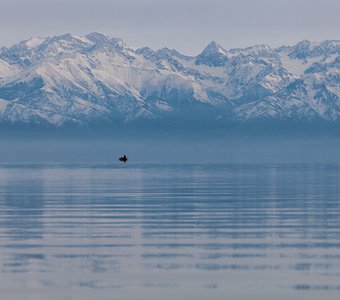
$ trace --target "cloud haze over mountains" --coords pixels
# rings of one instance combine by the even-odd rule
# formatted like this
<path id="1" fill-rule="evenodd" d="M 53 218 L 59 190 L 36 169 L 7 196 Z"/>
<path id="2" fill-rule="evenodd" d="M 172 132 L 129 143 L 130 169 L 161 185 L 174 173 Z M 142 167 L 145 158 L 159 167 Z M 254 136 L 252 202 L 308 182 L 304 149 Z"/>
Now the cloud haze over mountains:
<path id="1" fill-rule="evenodd" d="M 20 124 L 57 127 L 68 125 L 79 126 L 102 123 L 127 124 L 150 122 L 158 124 L 175 124 L 188 123 L 213 124 L 236 123 L 262 120 L 295 121 L 321 121 L 334 122 L 340 120 L 340 41 L 330 40 L 316 43 L 305 40 L 293 46 L 284 46 L 274 49 L 266 45 L 258 45 L 241 49 L 225 49 L 215 42 L 211 42 L 198 56 L 186 56 L 173 49 L 164 48 L 159 50 L 153 50 L 147 47 L 137 49 L 127 46 L 122 40 L 97 33 L 93 33 L 83 36 L 67 34 L 48 38 L 32 38 L 9 47 L 0 48 L 0 122 L 8 124 Z"/>
<path id="2" fill-rule="evenodd" d="M 47 36 L 58 35 L 68 32 L 83 35 L 94 31 L 105 32 L 111 36 L 122 37 L 127 44 L 139 47 L 147 45 L 155 49 L 164 47 L 175 48 L 184 54 L 195 55 L 211 40 L 217 40 L 227 48 L 234 47 L 244 47 L 255 44 L 268 44 L 275 47 L 285 44 L 294 44 L 303 39 L 315 40 L 338 39 L 340 1 L 336 0 L 311 1 L 307 0 L 215 0 L 206 1 L 202 0 L 83 0 L 2 0 L 0 12 L 0 45 L 10 45 L 19 40 L 27 39 L 33 36 Z"/>

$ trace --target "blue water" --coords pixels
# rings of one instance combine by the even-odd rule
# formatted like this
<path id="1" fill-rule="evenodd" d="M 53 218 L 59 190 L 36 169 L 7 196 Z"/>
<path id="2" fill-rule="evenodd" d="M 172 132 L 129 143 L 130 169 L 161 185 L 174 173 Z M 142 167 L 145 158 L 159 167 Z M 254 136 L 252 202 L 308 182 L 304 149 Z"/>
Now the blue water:
<path id="1" fill-rule="evenodd" d="M 325 164 L 307 165 L 230 164 L 226 165 L 209 164 L 199 165 L 149 165 L 128 163 L 107 165 L 22 165 L 14 164 L 0 165 L 0 294 L 2 299 L 165 299 L 338 299 L 340 294 L 340 165 Z"/>

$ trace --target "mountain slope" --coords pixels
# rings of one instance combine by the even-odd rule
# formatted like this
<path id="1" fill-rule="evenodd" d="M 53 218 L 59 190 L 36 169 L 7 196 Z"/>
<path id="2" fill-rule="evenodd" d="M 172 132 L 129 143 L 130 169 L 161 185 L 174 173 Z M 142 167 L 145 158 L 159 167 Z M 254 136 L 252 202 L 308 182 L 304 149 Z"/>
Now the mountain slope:
<path id="1" fill-rule="evenodd" d="M 85 36 L 64 35 L 50 38 L 34 38 L 19 43 L 9 48 L 0 48 L 0 122 L 12 124 L 32 124 L 40 126 L 90 125 L 99 123 L 116 124 L 150 122 L 179 124 L 183 122 L 197 122 L 211 124 L 218 121 L 239 122 L 263 119 L 282 120 L 315 120 L 338 121 L 340 117 L 340 41 L 326 41 L 321 43 L 301 42 L 294 46 L 285 46 L 273 49 L 266 45 L 259 45 L 242 49 L 234 49 L 226 50 L 213 41 L 196 57 L 185 56 L 174 50 L 165 48 L 155 51 L 147 47 L 135 50 L 127 46 L 122 40 L 97 33 L 93 33 Z"/>

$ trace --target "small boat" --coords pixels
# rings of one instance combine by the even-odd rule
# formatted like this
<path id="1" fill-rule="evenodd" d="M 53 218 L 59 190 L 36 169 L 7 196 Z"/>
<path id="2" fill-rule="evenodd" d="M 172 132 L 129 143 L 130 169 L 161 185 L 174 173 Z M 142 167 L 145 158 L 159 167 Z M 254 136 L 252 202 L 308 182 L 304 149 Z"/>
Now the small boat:
<path id="1" fill-rule="evenodd" d="M 128 157 L 125 155 L 121 157 L 120 156 L 119 161 L 121 161 L 125 163 L 128 161 Z"/>

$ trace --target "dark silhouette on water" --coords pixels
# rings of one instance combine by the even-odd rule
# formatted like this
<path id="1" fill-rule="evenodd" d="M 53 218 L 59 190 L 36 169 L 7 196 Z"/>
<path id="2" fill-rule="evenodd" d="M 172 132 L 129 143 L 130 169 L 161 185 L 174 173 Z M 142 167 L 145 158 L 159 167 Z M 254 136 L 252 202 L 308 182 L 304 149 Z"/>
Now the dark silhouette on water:
<path id="1" fill-rule="evenodd" d="M 125 155 L 121 157 L 120 156 L 119 161 L 121 161 L 125 163 L 128 161 L 128 157 Z"/>

